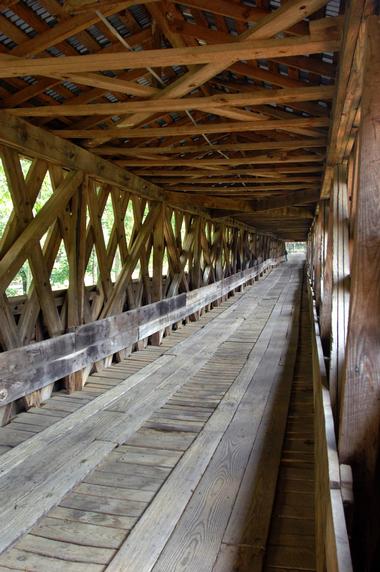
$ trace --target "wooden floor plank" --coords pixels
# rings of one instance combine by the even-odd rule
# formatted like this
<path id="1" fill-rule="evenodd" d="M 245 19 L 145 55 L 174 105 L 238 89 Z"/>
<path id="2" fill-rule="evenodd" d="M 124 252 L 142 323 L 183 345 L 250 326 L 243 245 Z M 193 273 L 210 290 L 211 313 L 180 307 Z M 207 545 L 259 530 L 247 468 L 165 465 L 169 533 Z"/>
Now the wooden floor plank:
<path id="1" fill-rule="evenodd" d="M 204 328 L 196 321 L 172 334 L 154 354 L 153 362 L 148 348 L 135 355 L 129 364 L 126 360 L 94 375 L 84 392 L 73 396 L 55 395 L 41 411 L 37 407 L 16 423 L 27 426 L 30 418 L 37 419 L 28 425 L 42 431 L 36 436 L 4 455 L 4 463 L 0 465 L 0 485 L 2 474 L 11 480 L 15 466 L 22 469 L 26 460 L 42 450 L 54 447 L 80 427 L 84 430 L 92 417 L 98 418 L 101 410 L 117 416 L 96 439 L 110 449 L 99 454 L 94 463 L 78 449 L 78 458 L 84 466 L 83 475 L 72 491 L 63 496 L 62 492 L 67 484 L 60 488 L 61 499 L 57 508 L 51 508 L 47 516 L 0 558 L 0 566 L 17 569 L 17 562 L 22 563 L 19 569 L 46 571 L 59 569 L 63 572 L 74 570 L 100 570 L 107 566 L 111 570 L 150 571 L 164 546 L 159 547 L 160 542 L 166 542 L 223 438 L 252 378 L 246 369 L 248 358 L 251 370 L 257 368 L 270 338 L 260 347 L 260 337 L 284 288 L 283 279 L 288 272 L 281 268 L 241 295 L 215 310 L 219 317 L 204 316 Z M 117 548 L 121 545 L 120 555 L 131 542 L 137 555 L 149 544 L 148 567 L 144 558 L 140 561 L 128 550 L 128 568 L 117 568 Z M 307 454 L 290 447 L 288 460 L 293 460 L 292 453 Z M 295 543 L 295 534 L 288 532 L 289 542 Z M 149 521 L 149 513 L 154 515 L 147 530 L 143 524 Z M 302 407 L 306 399 L 295 402 L 294 407 Z M 160 380 L 157 373 L 163 369 L 165 373 Z M 34 492 L 29 501 L 30 505 L 37 497 Z M 145 533 L 153 525 L 153 536 Z M 54 489 L 57 472 L 50 484 Z M 172 503 L 177 516 L 170 513 Z M 140 426 L 134 425 L 137 415 Z M 147 394 L 145 387 L 149 387 L 151 395 Z"/>
<path id="2" fill-rule="evenodd" d="M 48 513 L 51 518 L 57 518 L 72 522 L 81 522 L 114 529 L 116 528 L 125 531 L 124 534 L 131 529 L 137 520 L 137 517 L 114 515 L 110 515 L 106 513 L 96 512 L 85 510 L 73 509 L 60 506 L 53 509 Z"/>
<path id="3" fill-rule="evenodd" d="M 143 465 L 161 466 L 170 468 L 174 466 L 181 456 L 181 452 L 165 449 L 153 449 L 146 447 L 142 447 L 126 445 L 127 446 L 122 446 L 115 450 L 115 455 L 119 455 L 122 461 Z"/>
<path id="4" fill-rule="evenodd" d="M 39 572 L 43 571 L 50 572 L 63 572 L 62 560 L 28 552 L 17 549 L 13 549 L 2 557 L 2 564 L 5 570 L 21 570 L 31 572 Z M 66 561 L 64 564 L 64 568 L 65 572 L 102 572 L 104 569 L 104 565 L 98 564 L 93 564 L 80 562 Z"/>
<path id="5" fill-rule="evenodd" d="M 191 343 L 187 338 L 177 346 L 175 355 L 163 356 L 100 397 L 43 431 L 41 439 L 35 438 L 4 455 L 0 461 L 0 469 L 1 479 L 7 478 L 13 481 L 12 472 L 17 464 L 17 477 L 24 475 L 22 468 L 25 466 L 25 475 L 33 474 L 33 463 L 41 474 L 49 470 L 49 464 L 37 461 L 38 451 L 48 452 L 55 460 L 59 448 L 63 448 L 62 455 L 57 457 L 63 462 L 64 456 L 75 450 L 69 444 L 71 438 L 76 439 L 76 447 L 85 452 L 87 441 L 79 439 L 75 430 L 77 423 L 85 431 L 90 427 L 89 437 L 90 441 L 100 437 L 105 440 L 103 447 L 99 447 L 99 451 L 112 449 L 132 434 L 154 410 L 157 405 L 157 392 L 153 392 L 160 382 L 156 372 L 162 372 L 162 382 L 165 382 L 161 394 L 163 403 L 186 380 L 186 376 L 178 383 L 176 379 L 177 372 L 201 368 L 222 341 L 228 337 L 228 333 L 238 327 L 242 320 L 233 316 L 234 308 L 230 308 L 211 323 L 210 328 L 198 331 L 192 338 Z M 55 488 L 55 496 L 46 497 L 43 504 L 37 503 L 39 510 L 30 511 L 25 519 L 24 505 L 18 505 L 18 511 L 12 510 L 9 520 L 5 519 L 2 525 L 6 527 L 6 534 L 2 534 L 2 547 L 18 536 L 44 513 L 48 507 L 53 505 L 57 495 L 63 497 L 64 487 L 71 488 L 86 468 L 87 472 L 92 463 L 94 467 L 100 459 L 97 455 L 78 466 L 77 473 L 73 471 L 65 476 Z M 126 390 L 130 395 L 122 408 L 126 409 L 125 417 L 115 411 L 106 411 L 101 414 L 102 409 L 118 399 L 122 399 Z M 69 401 L 51 398 L 48 405 L 52 409 L 66 407 L 77 409 L 77 405 Z M 109 474 L 98 471 L 92 484 L 110 484 Z M 137 483 L 132 480 L 128 483 L 119 474 L 112 484 L 125 487 L 136 488 Z M 19 487 L 13 486 L 12 491 L 4 497 L 8 503 L 10 498 L 18 498 L 22 492 Z M 102 414 L 122 419 L 122 423 L 101 423 Z M 151 479 L 144 484 L 146 490 L 156 491 L 160 485 Z M 183 443 L 193 439 L 196 434 L 184 433 L 179 436 Z M 107 426 L 106 430 L 98 430 L 90 425 L 96 416 L 98 426 Z M 220 326 L 224 327 L 223 335 L 216 339 L 214 334 Z M 36 493 L 37 497 L 29 494 L 28 500 L 31 506 L 35 498 L 40 498 L 37 486 Z M 152 433 L 152 438 L 161 436 L 161 432 L 145 429 Z M 59 473 L 55 470 L 53 476 L 49 477 L 51 481 L 58 480 Z M 146 398 L 147 389 L 151 393 L 150 402 Z M 206 338 L 208 351 L 204 353 L 204 345 Z M 167 382 L 171 375 L 173 379 L 172 386 Z M 166 448 L 175 448 L 173 443 Z M 48 446 L 50 441 L 55 447 Z M 140 396 L 141 405 L 136 396 Z"/>
<path id="6" fill-rule="evenodd" d="M 70 543 L 74 543 L 79 545 L 90 546 L 113 549 L 117 549 L 125 538 L 125 533 L 119 529 L 115 528 L 107 527 L 80 522 L 75 522 L 49 517 L 45 517 L 33 530 L 33 535 L 53 540 L 57 540 Z"/>
<path id="7" fill-rule="evenodd" d="M 149 572 L 155 564 L 158 557 L 170 536 L 190 497 L 193 489 L 199 482 L 224 433 L 235 413 L 245 392 L 251 381 L 253 373 L 259 365 L 269 341 L 272 330 L 268 328 L 262 339 L 262 344 L 258 343 L 251 354 L 251 359 L 249 363 L 237 379 L 194 442 L 184 454 L 180 461 L 134 528 L 121 548 L 107 569 L 110 572 L 115 572 L 127 569 L 133 572 L 142 570 Z M 173 502 L 173 494 L 175 490 L 175 502 Z"/>
<path id="8" fill-rule="evenodd" d="M 28 534 L 18 544 L 18 549 L 32 553 L 68 561 L 92 563 L 97 564 L 107 564 L 115 553 L 113 549 L 100 548 L 92 546 L 86 547 L 82 545 L 54 540 Z"/>
<path id="9" fill-rule="evenodd" d="M 263 424 L 263 417 L 267 411 L 266 435 L 273 435 L 274 417 L 281 433 L 279 410 L 275 399 L 270 396 L 278 396 L 282 383 L 284 388 L 277 401 L 282 407 L 285 424 L 287 409 L 287 397 L 289 397 L 296 346 L 294 342 L 297 332 L 291 336 L 287 336 L 287 331 L 291 329 L 293 318 L 291 311 L 285 318 L 282 312 L 284 304 L 288 304 L 299 288 L 299 284 L 292 290 L 284 283 L 284 300 L 278 303 L 271 317 L 271 333 L 268 346 L 247 390 L 239 405 L 235 416 L 224 435 L 208 467 L 178 523 L 174 532 L 153 569 L 154 572 L 173 571 L 195 571 L 200 569 L 211 570 L 218 553 L 235 498 L 242 489 L 240 485 L 254 444 L 259 440 L 258 431 Z M 267 472 L 257 478 L 265 483 L 266 488 L 274 471 L 267 461 L 255 458 L 255 466 L 268 466 Z M 287 367 L 287 377 L 284 377 L 285 370 L 277 365 L 285 347 L 291 363 Z M 250 493 L 263 498 L 263 492 L 254 490 L 254 478 L 249 484 L 251 490 L 242 499 L 245 505 L 249 504 Z M 276 456 L 274 443 L 270 448 L 272 458 Z M 236 514 L 236 518 L 245 520 L 240 509 Z M 259 507 L 260 518 L 263 519 L 263 507 Z M 256 528 L 252 533 L 254 538 L 259 535 Z M 261 454 L 267 448 L 262 445 Z M 281 448 L 282 432 L 279 437 Z M 277 465 L 281 459 L 278 453 Z M 236 530 L 236 523 L 233 519 L 233 526 Z M 248 542 L 244 536 L 241 542 Z M 272 427 L 271 431 L 267 432 L 268 427 Z M 269 504 L 266 498 L 264 503 Z"/>
<path id="10" fill-rule="evenodd" d="M 75 509 L 86 511 L 103 513 L 108 515 L 127 516 L 135 517 L 140 515 L 148 504 L 139 501 L 135 501 L 116 499 L 111 499 L 108 497 L 101 498 L 90 495 L 78 493 L 69 493 L 60 503 L 61 507 Z"/>
<path id="11" fill-rule="evenodd" d="M 128 488 L 95 484 L 88 483 L 83 481 L 73 489 L 73 492 L 82 493 L 86 495 L 89 495 L 101 497 L 105 499 L 117 499 L 142 502 L 143 503 L 147 503 L 152 499 L 154 495 L 152 492 L 139 489 Z"/>
<path id="12" fill-rule="evenodd" d="M 121 362 L 110 366 L 107 371 L 124 372 L 124 379 L 139 371 L 148 363 L 152 362 L 159 357 L 180 341 L 192 335 L 195 329 L 200 329 L 215 318 L 230 305 L 230 302 L 225 302 L 222 308 L 201 316 L 200 320 L 195 324 L 193 328 L 182 328 L 180 338 L 173 336 L 164 338 L 164 344 L 160 347 L 149 346 L 145 349 L 139 352 L 143 359 L 136 358 L 137 354 L 133 353 Z M 0 455 L 9 451 L 9 449 L 17 446 L 31 437 L 31 432 L 8 435 L 10 429 L 18 431 L 17 424 L 22 416 L 27 415 L 34 414 L 58 419 L 70 415 L 72 411 L 67 408 L 63 409 L 51 408 L 46 407 L 47 402 L 40 407 L 33 407 L 26 413 L 19 414 L 12 420 L 8 426 L 0 429 L 0 444 L 3 438 L 8 440 L 8 445 L 0 445 Z M 86 398 L 93 399 L 106 391 L 108 387 L 119 384 L 121 380 L 119 375 L 115 380 L 107 372 L 103 377 L 102 372 L 96 372 L 89 376 L 88 381 L 82 392 L 77 392 L 67 395 L 63 391 L 53 394 L 53 397 L 59 395 L 63 395 L 71 401 L 75 402 L 76 398 Z M 3 431 L 5 432 L 2 438 Z"/>

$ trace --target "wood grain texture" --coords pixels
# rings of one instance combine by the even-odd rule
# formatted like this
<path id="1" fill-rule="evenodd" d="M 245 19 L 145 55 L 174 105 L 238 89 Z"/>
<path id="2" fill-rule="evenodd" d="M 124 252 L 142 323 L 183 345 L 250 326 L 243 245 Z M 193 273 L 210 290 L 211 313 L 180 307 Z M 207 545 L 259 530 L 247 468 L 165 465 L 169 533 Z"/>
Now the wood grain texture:
<path id="1" fill-rule="evenodd" d="M 188 447 L 197 433 L 180 431 L 171 432 L 166 430 L 143 428 L 141 432 L 142 442 L 138 442 L 138 429 L 160 405 L 166 403 L 190 377 L 200 371 L 227 338 L 243 324 L 247 310 L 239 299 L 236 304 L 231 304 L 204 328 L 197 328 L 192 337 L 183 339 L 169 355 L 162 355 L 139 371 L 84 405 L 69 397 L 65 398 L 58 395 L 50 400 L 46 407 L 58 410 L 68 408 L 71 414 L 41 431 L 38 435 L 3 455 L 0 463 L 0 467 L 3 490 L 10 491 L 2 497 L 4 514 L 9 514 L 5 520 L 2 538 L 3 546 L 11 543 L 58 502 L 66 492 L 83 479 L 88 485 L 135 489 L 154 493 L 159 489 L 168 472 L 167 468 L 136 467 L 131 474 L 128 463 L 116 458 L 102 466 L 101 462 L 112 449 L 129 439 L 129 446 L 145 446 L 162 448 L 163 437 L 168 438 L 164 448 L 177 451 Z M 96 512 L 99 501 L 95 495 L 81 493 L 75 493 L 65 508 Z M 254 292 L 254 308 L 272 285 L 282 275 L 279 268 L 279 274 L 261 282 Z M 123 513 L 123 501 L 116 497 L 108 500 L 102 511 L 121 516 L 138 516 Z M 28 500 L 18 504 L 16 498 L 24 497 L 29 487 Z M 15 501 L 10 509 L 9 496 L 14 495 Z M 84 478 L 98 464 L 97 470 Z M 142 355 L 141 362 L 147 362 Z M 141 510 L 141 496 L 138 502 Z M 45 462 L 40 463 L 41 455 Z M 48 486 L 49 495 L 45 494 Z"/>
<path id="2" fill-rule="evenodd" d="M 372 493 L 376 490 L 377 472 L 377 462 L 379 446 L 378 435 L 379 413 L 377 405 L 380 388 L 380 361 L 378 328 L 379 286 L 379 244 L 380 236 L 378 228 L 379 204 L 377 199 L 379 190 L 379 167 L 378 144 L 380 133 L 378 120 L 379 104 L 377 94 L 379 87 L 378 75 L 374 72 L 379 68 L 379 59 L 376 47 L 380 37 L 380 23 L 378 17 L 369 17 L 366 38 L 365 76 L 363 88 L 360 159 L 360 177 L 357 193 L 355 227 L 353 242 L 351 286 L 351 300 L 346 351 L 345 377 L 342 389 L 342 401 L 339 434 L 339 449 L 342 461 L 353 465 L 361 498 L 360 505 L 359 527 L 368 526 L 359 536 L 365 540 L 366 547 L 361 550 L 359 540 L 359 550 L 368 564 L 377 559 L 375 546 L 378 542 L 378 536 L 372 530 L 377 518 L 375 505 L 379 498 Z M 370 513 L 369 517 L 364 518 L 364 513 Z"/>
<path id="3" fill-rule="evenodd" d="M 121 570 L 127 565 L 132 570 L 144 569 L 149 570 L 154 568 L 155 562 L 182 513 L 191 494 L 190 483 L 194 486 L 198 484 L 210 458 L 215 452 L 221 439 L 233 416 L 239 408 L 239 404 L 252 378 L 252 374 L 258 367 L 269 342 L 272 330 L 275 323 L 275 316 L 272 323 L 264 328 L 262 336 L 257 343 L 246 366 L 242 370 L 234 384 L 224 397 L 216 412 L 207 423 L 196 439 L 181 459 L 173 472 L 160 490 L 154 501 L 149 507 L 109 566 L 109 570 Z M 176 503 L 168 503 L 167 499 L 172 495 L 173 488 L 180 494 Z M 283 285 L 277 285 L 277 294 L 273 298 L 272 307 L 283 289 Z M 221 447 L 221 457 L 226 458 L 225 447 Z M 150 549 L 146 550 L 144 546 L 149 542 Z M 162 569 L 166 569 L 168 562 L 164 562 Z M 281 303 L 279 303 L 278 313 L 280 313 Z M 199 450 L 204 450 L 201 458 Z M 180 542 L 176 542 L 175 546 L 181 546 Z M 160 560 L 156 564 L 160 570 Z M 272 291 L 276 292 L 275 284 Z M 195 499 L 199 498 L 195 492 Z"/>
<path id="4" fill-rule="evenodd" d="M 3 393 L 1 402 L 4 404 L 51 383 L 94 362 L 126 347 L 182 319 L 231 291 L 260 273 L 265 266 L 272 265 L 272 260 L 262 265 L 242 272 L 188 294 L 183 294 L 108 318 L 76 328 L 73 333 L 68 334 L 2 354 L 0 360 L 3 369 L 0 384 Z"/>

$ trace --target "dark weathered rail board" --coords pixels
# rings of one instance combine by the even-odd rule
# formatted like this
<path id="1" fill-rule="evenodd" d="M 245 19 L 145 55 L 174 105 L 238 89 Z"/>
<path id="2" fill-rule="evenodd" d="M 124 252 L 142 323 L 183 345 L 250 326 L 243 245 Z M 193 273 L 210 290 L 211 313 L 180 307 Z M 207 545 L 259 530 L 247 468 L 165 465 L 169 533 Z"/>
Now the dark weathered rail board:
<path id="1" fill-rule="evenodd" d="M 47 385 L 119 351 L 148 336 L 198 311 L 214 301 L 219 299 L 246 282 L 254 278 L 277 263 L 273 260 L 268 260 L 263 263 L 207 286 L 107 318 L 78 327 L 73 332 L 0 354 L 0 405 L 4 405 Z"/>

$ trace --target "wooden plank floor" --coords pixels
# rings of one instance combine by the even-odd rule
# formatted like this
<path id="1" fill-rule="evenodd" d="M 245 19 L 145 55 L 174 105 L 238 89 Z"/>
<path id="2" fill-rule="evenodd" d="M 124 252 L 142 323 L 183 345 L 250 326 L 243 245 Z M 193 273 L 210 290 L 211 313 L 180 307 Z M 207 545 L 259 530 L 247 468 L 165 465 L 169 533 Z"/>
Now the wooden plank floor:
<path id="1" fill-rule="evenodd" d="M 283 446 L 275 500 L 264 568 L 265 572 L 294 571 L 313 571 L 316 567 L 315 547 L 314 478 L 314 419 L 312 369 L 311 326 L 307 303 L 307 293 L 304 287 L 302 299 L 300 326 L 298 347 L 287 423 Z"/>
<path id="2" fill-rule="evenodd" d="M 92 374 L 83 390 L 68 394 L 64 391 L 54 392 L 51 398 L 41 407 L 34 407 L 17 415 L 6 427 L 0 427 L 0 455 L 8 451 L 31 437 L 35 434 L 54 424 L 62 418 L 66 417 L 103 393 L 113 386 L 133 375 L 168 351 L 174 346 L 202 328 L 240 298 L 242 294 L 237 292 L 234 297 L 229 299 L 222 304 L 208 312 L 203 313 L 197 322 L 190 322 L 176 330 L 171 332 L 171 336 L 166 336 L 160 346 L 148 346 L 138 352 L 134 352 L 120 363 L 114 364 L 101 372 Z"/>
<path id="3" fill-rule="evenodd" d="M 252 551 L 245 548 L 266 543 L 276 488 L 277 473 L 280 468 L 280 484 L 286 477 L 293 486 L 294 475 L 281 475 L 295 463 L 302 463 L 305 443 L 298 444 L 303 435 L 293 437 L 304 417 L 305 393 L 296 398 L 294 390 L 305 386 L 301 371 L 308 365 L 297 361 L 295 374 L 301 381 L 291 392 L 298 339 L 301 263 L 297 260 L 275 270 L 240 296 L 233 298 L 202 318 L 164 339 L 163 346 L 134 354 L 126 361 L 96 375 L 89 385 L 93 393 L 86 405 L 78 404 L 86 414 L 80 418 L 71 396 L 49 401 L 45 410 L 62 412 L 55 426 L 41 425 L 34 437 L 3 454 L 0 461 L 0 487 L 11 496 L 1 502 L 6 522 L 3 526 L 6 550 L 0 558 L 0 570 L 61 571 L 134 571 L 138 572 L 180 570 L 245 570 L 240 564 Z M 277 502 L 283 519 L 281 500 L 277 497 L 268 544 L 277 553 L 272 562 L 267 555 L 265 565 L 268 570 L 283 568 L 278 531 L 274 525 Z M 47 458 L 42 468 L 30 460 L 31 452 Z M 292 421 L 287 422 L 286 449 L 282 450 L 290 396 Z M 252 533 L 256 543 L 245 542 L 242 559 L 241 538 Z M 27 415 L 50 416 L 33 411 L 15 422 L 21 424 Z M 52 449 L 59 461 L 52 462 L 48 454 Z M 264 551 L 260 549 L 258 565 L 262 568 Z M 60 426 L 64 436 L 57 441 Z M 293 536 L 285 547 L 295 544 Z M 291 500 L 291 488 L 286 499 Z"/>

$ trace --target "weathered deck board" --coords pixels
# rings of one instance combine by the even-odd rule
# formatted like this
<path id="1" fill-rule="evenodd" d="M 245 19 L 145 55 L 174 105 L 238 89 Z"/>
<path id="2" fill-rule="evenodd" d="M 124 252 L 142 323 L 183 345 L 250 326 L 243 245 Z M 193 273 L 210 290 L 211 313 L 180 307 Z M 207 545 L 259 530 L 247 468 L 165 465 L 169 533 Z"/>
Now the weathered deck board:
<path id="1" fill-rule="evenodd" d="M 275 271 L 264 281 L 247 290 L 245 295 L 218 307 L 219 326 L 215 317 L 206 328 L 198 328 L 199 322 L 192 323 L 194 336 L 185 336 L 186 327 L 175 332 L 177 343 L 172 345 L 172 336 L 165 338 L 171 359 L 155 369 L 148 352 L 135 359 L 143 366 L 128 379 L 138 376 L 137 393 L 129 392 L 108 403 L 107 396 L 125 382 L 121 379 L 113 385 L 112 376 L 104 377 L 102 371 L 92 377 L 112 381 L 100 394 L 104 414 L 117 415 L 92 445 L 103 442 L 110 452 L 99 456 L 92 470 L 87 470 L 66 495 L 61 488 L 56 505 L 34 527 L 0 557 L 0 569 L 76 572 L 104 570 L 140 572 L 236 570 L 236 552 L 231 545 L 222 543 L 243 513 L 252 516 L 258 509 L 268 515 L 260 524 L 265 541 L 270 519 L 278 465 L 280 471 L 268 547 L 273 549 L 267 557 L 264 570 L 279 570 L 285 557 L 296 566 L 298 549 L 307 566 L 311 566 L 313 555 L 312 517 L 313 459 L 309 451 L 312 438 L 312 419 L 307 382 L 296 368 L 286 438 L 282 449 L 284 428 L 279 421 L 285 423 L 296 348 L 296 330 L 292 326 L 297 320 L 300 268 L 288 265 Z M 51 424 L 50 415 L 31 412 L 40 435 L 33 447 L 53 447 L 52 431 L 62 423 L 68 440 L 71 427 L 84 429 L 101 414 L 102 408 L 79 424 L 79 411 L 94 407 L 94 400 Z M 160 377 L 160 384 L 152 394 L 140 391 L 144 386 L 144 371 L 153 368 L 151 376 Z M 13 450 L 13 460 L 22 468 L 33 439 Z M 142 400 L 136 411 L 142 423 L 134 425 L 134 413 L 128 413 L 133 395 Z M 256 492 L 266 487 L 266 497 L 252 503 L 252 484 L 248 478 L 256 479 Z M 178 354 L 178 347 L 184 357 L 175 370 L 180 379 L 173 383 L 170 365 Z M 12 477 L 11 457 L 3 466 L 5 476 Z M 220 324 L 226 330 L 216 344 L 213 340 Z M 118 372 L 129 371 L 128 361 L 117 364 Z M 301 528 L 299 514 L 300 506 L 308 512 Z M 162 361 L 162 351 L 155 350 L 155 361 Z M 269 443 L 272 452 L 265 460 L 265 447 Z M 277 431 L 268 431 L 276 416 Z M 243 533 L 255 533 L 250 524 Z M 210 352 L 210 344 L 215 343 L 215 350 Z M 22 416 L 17 423 L 26 424 Z M 56 399 L 54 405 L 66 400 Z M 32 486 L 31 499 L 36 494 Z M 260 472 L 261 460 L 265 466 Z"/>
<path id="2" fill-rule="evenodd" d="M 261 479 L 268 491 L 268 476 L 275 472 L 268 467 L 268 459 L 261 459 L 268 447 L 271 458 L 276 459 L 274 443 L 267 444 L 262 437 L 276 434 L 275 430 L 268 431 L 273 420 L 273 409 L 276 413 L 276 428 L 282 438 L 279 406 L 283 409 L 283 417 L 286 418 L 287 408 L 286 396 L 289 392 L 296 346 L 296 338 L 291 334 L 293 315 L 298 306 L 297 295 L 299 288 L 299 277 L 295 277 L 294 283 L 287 282 L 276 305 L 269 321 L 258 341 L 255 350 L 259 348 L 262 338 L 268 329 L 269 338 L 266 342 L 267 347 L 255 372 L 248 368 L 247 373 L 252 379 L 241 401 L 234 417 L 228 427 L 213 457 L 164 550 L 153 569 L 156 572 L 179 570 L 187 571 L 203 569 L 211 570 L 218 553 L 229 518 L 235 501 L 234 511 L 230 521 L 235 533 L 240 534 L 238 522 L 245 522 L 243 506 L 249 507 L 249 498 L 261 499 L 262 505 L 260 511 L 262 525 L 265 510 L 270 511 L 271 504 L 261 490 L 251 490 L 254 484 L 259 489 Z M 279 363 L 279 359 L 286 348 L 290 362 Z M 246 478 L 253 457 L 256 474 Z M 264 466 L 263 477 L 256 471 L 259 466 Z M 256 526 L 255 537 L 259 533 Z M 290 305 L 288 312 L 283 311 Z M 260 458 L 255 452 L 259 450 Z M 262 430 L 264 426 L 265 436 Z"/>
<path id="3" fill-rule="evenodd" d="M 235 461 L 239 467 L 239 445 L 235 456 L 229 431 L 230 423 L 236 420 L 237 425 L 236 434 L 241 436 L 248 449 L 248 456 L 252 446 L 252 433 L 244 440 L 245 435 L 244 422 L 240 422 L 239 410 L 252 418 L 254 403 L 244 402 L 245 393 L 256 373 L 265 371 L 269 363 L 261 364 L 270 344 L 278 323 L 285 302 L 277 300 L 288 287 L 289 273 L 280 284 L 274 285 L 269 294 L 263 298 L 261 306 L 262 332 L 252 352 L 246 349 L 248 360 L 217 409 L 192 445 L 183 456 L 177 466 L 135 527 L 107 569 L 112 572 L 128 569 L 132 572 L 140 570 L 148 570 L 194 569 L 210 570 L 216 553 L 210 564 L 207 559 L 212 552 L 209 535 L 204 543 L 204 550 L 198 550 L 204 530 L 209 522 L 212 530 L 220 524 L 222 537 L 224 528 L 220 513 L 216 515 L 217 507 L 212 504 L 215 499 L 210 491 L 210 512 L 216 517 L 211 519 L 210 514 L 201 514 L 202 508 L 207 504 L 202 493 L 202 485 L 207 492 L 215 485 L 217 497 L 218 489 L 222 486 L 217 474 L 213 473 L 208 482 L 210 467 L 216 464 L 216 473 L 220 462 L 219 454 L 224 459 L 228 458 L 233 466 Z M 270 392 L 271 380 L 262 373 L 263 378 L 264 391 Z M 279 332 L 279 337 L 284 336 L 291 320 L 288 314 L 285 319 L 285 330 Z M 258 392 L 256 406 L 265 406 L 266 400 Z M 221 496 L 225 499 L 231 494 L 231 503 L 234 497 L 233 491 L 222 491 Z M 283 348 L 276 338 L 278 361 L 281 357 Z M 248 329 L 251 321 L 247 320 L 248 324 L 239 330 Z M 258 414 L 256 430 L 260 422 L 260 414 Z M 195 551 L 197 557 L 191 561 Z M 175 503 L 172 497 L 175 490 Z M 229 488 L 230 482 L 225 487 Z"/>
<path id="4" fill-rule="evenodd" d="M 202 314 L 199 320 L 172 332 L 164 338 L 161 347 L 149 346 L 130 355 L 120 363 L 115 363 L 100 372 L 96 372 L 90 375 L 83 391 L 77 391 L 68 395 L 64 390 L 53 394 L 53 397 L 40 407 L 34 407 L 25 412 L 19 414 L 5 427 L 0 427 L 0 455 L 30 438 L 35 433 L 40 429 L 27 429 L 21 425 L 33 425 L 48 426 L 71 414 L 76 404 L 78 409 L 85 404 L 86 399 L 90 400 L 102 394 L 109 388 L 118 384 L 151 363 L 174 346 L 205 326 L 238 300 L 242 296 L 238 292 L 234 298 L 230 298 L 219 307 Z M 68 407 L 63 406 L 59 408 L 56 397 L 68 404 Z"/>
<path id="5" fill-rule="evenodd" d="M 83 463 L 80 455 L 91 442 L 95 446 L 99 439 L 110 450 L 133 435 L 142 423 L 156 410 L 160 403 L 164 404 L 188 379 L 190 375 L 200 370 L 217 350 L 221 343 L 231 335 L 243 323 L 245 316 L 244 304 L 237 299 L 237 303 L 230 302 L 224 310 L 205 328 L 200 329 L 190 338 L 185 339 L 175 346 L 168 356 L 161 356 L 153 364 L 149 364 L 141 370 L 105 393 L 43 431 L 37 436 L 4 455 L 0 462 L 2 478 L 11 483 L 15 469 L 20 475 L 33 473 L 33 467 L 39 454 L 46 455 L 45 451 L 54 451 L 54 458 L 58 457 L 63 466 L 66 454 L 72 459 L 74 454 L 70 439 L 74 439 L 78 452 L 78 465 L 75 464 L 75 459 L 64 464 L 70 469 L 64 479 L 60 475 L 60 469 L 38 462 L 40 472 L 34 483 L 29 487 L 27 505 L 31 507 L 37 498 L 40 500 L 45 484 L 43 476 L 45 468 L 49 473 L 50 482 L 57 484 L 53 494 L 47 495 L 43 503 L 37 503 L 38 510 L 30 511 L 25 514 L 24 507 L 15 503 L 18 510 L 7 513 L 2 537 L 3 547 L 13 541 L 30 527 L 71 488 L 88 473 L 92 463 L 94 468 L 104 457 L 104 453 Z M 97 470 L 94 474 L 88 477 L 89 484 L 102 485 L 119 485 L 123 488 L 139 488 L 137 480 L 128 475 L 129 485 L 123 475 L 117 474 L 113 481 L 111 472 Z M 250 311 L 257 305 L 261 298 L 281 277 L 282 271 L 259 284 L 253 296 L 255 301 Z M 103 424 L 107 429 L 97 429 L 97 423 L 93 420 L 100 419 L 102 410 L 111 417 L 108 423 Z M 145 485 L 154 492 L 161 486 L 161 482 L 153 482 L 150 478 Z M 89 427 L 88 443 L 78 437 L 78 428 L 86 433 Z M 16 485 L 9 493 L 11 498 L 19 499 L 20 491 Z M 185 432 L 187 440 L 190 432 Z M 150 428 L 143 431 L 155 431 Z M 121 423 L 114 422 L 120 418 Z M 58 454 L 62 447 L 62 455 Z M 165 430 L 164 435 L 170 434 Z M 157 401 L 159 395 L 161 401 Z M 58 399 L 56 403 L 63 401 Z"/>

